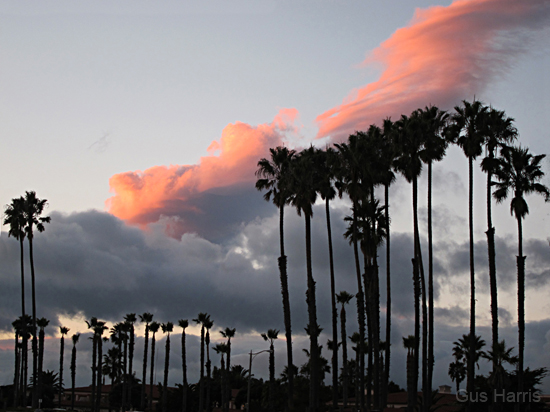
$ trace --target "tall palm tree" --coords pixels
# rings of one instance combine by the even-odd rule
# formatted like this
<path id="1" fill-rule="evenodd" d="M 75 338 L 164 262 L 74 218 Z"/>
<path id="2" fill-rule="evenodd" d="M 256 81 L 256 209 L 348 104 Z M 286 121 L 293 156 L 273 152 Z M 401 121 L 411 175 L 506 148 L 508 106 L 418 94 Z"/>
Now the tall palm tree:
<path id="1" fill-rule="evenodd" d="M 48 325 L 50 321 L 43 317 L 38 319 L 37 320 L 37 325 L 39 328 L 39 342 L 38 365 L 38 394 L 40 400 L 43 392 L 42 377 L 43 371 L 44 351 L 45 329 Z"/>
<path id="2" fill-rule="evenodd" d="M 76 368 L 76 356 L 77 352 L 76 345 L 78 342 L 80 335 L 81 334 L 77 333 L 72 335 L 72 340 L 73 344 L 71 358 L 71 364 L 70 368 L 71 372 L 71 410 L 75 410 L 74 404 L 75 400 L 75 390 Z"/>
<path id="3" fill-rule="evenodd" d="M 514 119 L 507 117 L 504 111 L 500 111 L 490 108 L 486 114 L 485 129 L 486 142 L 485 146 L 486 152 L 486 156 L 481 163 L 482 170 L 487 174 L 487 229 L 489 273 L 491 300 L 492 336 L 492 347 L 494 352 L 499 344 L 498 327 L 498 307 L 496 265 L 495 236 L 495 229 L 492 224 L 492 203 L 491 199 L 492 179 L 493 171 L 496 165 L 495 159 L 501 146 L 511 143 L 517 136 L 517 130 L 513 124 Z M 492 357 L 493 375 L 499 367 L 498 360 Z M 500 392 L 503 388 L 494 388 Z"/>
<path id="4" fill-rule="evenodd" d="M 140 404 L 143 411 L 146 407 L 145 396 L 146 379 L 147 359 L 148 350 L 149 332 L 149 326 L 153 319 L 153 315 L 146 312 L 139 316 L 140 318 L 140 322 L 145 323 L 145 330 L 144 349 L 143 362 L 142 377 L 141 400 Z"/>
<path id="5" fill-rule="evenodd" d="M 288 188 L 288 182 L 290 175 L 290 165 L 295 155 L 295 151 L 280 146 L 274 149 L 270 149 L 271 159 L 263 158 L 258 162 L 256 189 L 261 190 L 266 190 L 264 198 L 267 202 L 272 198 L 275 206 L 279 208 L 280 256 L 278 259 L 278 263 L 280 275 L 285 331 L 287 350 L 288 384 L 288 409 L 293 410 L 293 402 L 294 374 L 292 348 L 291 315 L 288 284 L 287 265 L 287 259 L 284 248 L 284 208 L 290 201 L 290 194 Z"/>
<path id="6" fill-rule="evenodd" d="M 353 247 L 358 291 L 356 295 L 358 324 L 359 326 L 359 339 L 364 342 L 365 336 L 365 308 L 358 247 L 358 218 L 359 202 L 363 195 L 360 180 L 361 160 L 359 157 L 359 139 L 356 133 L 348 137 L 348 143 L 334 144 L 338 151 L 340 163 L 339 171 L 336 184 L 340 197 L 345 191 L 352 202 L 352 235 L 350 241 Z M 356 380 L 360 388 L 364 388 L 364 358 L 363 345 L 359 345 L 357 356 L 357 367 L 358 375 Z M 364 392 L 362 389 L 358 391 L 358 399 L 361 410 L 365 408 L 364 401 Z"/>
<path id="7" fill-rule="evenodd" d="M 348 368 L 347 351 L 347 343 L 346 320 L 346 316 L 345 305 L 349 303 L 354 296 L 345 291 L 341 291 L 336 297 L 339 304 L 341 304 L 340 316 L 341 330 L 342 358 L 342 376 L 343 398 L 343 409 L 347 408 L 349 380 Z M 338 372 L 333 371 L 334 374 Z"/>
<path id="8" fill-rule="evenodd" d="M 49 216 L 45 217 L 41 216 L 47 204 L 47 200 L 37 198 L 35 191 L 27 191 L 25 194 L 23 207 L 25 224 L 24 228 L 29 246 L 29 251 L 31 274 L 32 304 L 33 332 L 33 340 L 32 344 L 33 350 L 33 376 L 34 382 L 37 382 L 37 360 L 38 350 L 37 346 L 36 301 L 35 275 L 33 249 L 34 229 L 42 233 L 45 229 L 44 223 L 49 223 L 51 219 Z M 38 386 L 34 384 L 32 403 L 33 409 L 38 407 Z"/>
<path id="9" fill-rule="evenodd" d="M 204 348 L 205 342 L 205 324 L 209 323 L 210 317 L 208 314 L 200 312 L 195 320 L 193 319 L 194 322 L 201 325 L 201 337 L 200 360 L 200 367 L 199 390 L 199 412 L 203 412 L 204 408 L 204 366 L 205 352 Z"/>
<path id="10" fill-rule="evenodd" d="M 434 360 L 434 306 L 433 283 L 433 246 L 432 223 L 432 168 L 433 162 L 440 161 L 444 158 L 450 139 L 446 136 L 447 125 L 449 118 L 449 114 L 445 111 L 441 110 L 435 106 L 431 106 L 418 110 L 421 120 L 421 125 L 424 136 L 424 150 L 420 151 L 420 156 L 423 162 L 427 165 L 428 183 L 428 295 L 429 315 L 428 313 L 429 325 L 424 325 L 423 348 L 427 347 L 427 357 L 424 353 L 423 360 L 423 405 L 426 412 L 430 409 L 431 405 L 432 383 Z M 425 302 L 425 293 L 423 298 Z"/>
<path id="11" fill-rule="evenodd" d="M 227 377 L 227 369 L 226 364 L 224 360 L 224 355 L 227 354 L 228 348 L 227 343 L 218 343 L 213 348 L 216 353 L 220 354 L 221 358 L 220 363 L 220 373 L 221 403 L 222 411 L 226 411 L 228 407 L 227 402 L 227 393 L 225 389 L 226 385 Z"/>
<path id="12" fill-rule="evenodd" d="M 270 343 L 269 368 L 270 379 L 269 390 L 269 411 L 274 412 L 275 410 L 275 371 L 274 346 L 274 342 L 278 337 L 279 330 L 270 329 L 265 333 L 261 334 L 262 338 Z"/>
<path id="13" fill-rule="evenodd" d="M 225 329 L 220 331 L 220 333 L 223 337 L 227 338 L 227 345 L 226 370 L 229 371 L 231 370 L 231 338 L 235 337 L 236 329 L 227 327 Z M 225 393 L 226 398 L 224 399 L 228 400 L 230 399 L 231 389 L 229 385 L 229 382 L 226 378 L 225 382 L 226 388 L 225 386 L 226 395 Z"/>
<path id="14" fill-rule="evenodd" d="M 158 331 L 160 327 L 160 323 L 154 321 L 149 324 L 149 330 L 152 334 L 151 341 L 151 357 L 150 376 L 149 399 L 148 398 L 149 404 L 149 410 L 152 411 L 153 390 L 154 378 L 154 371 L 155 349 L 155 345 L 156 341 L 155 336 Z"/>
<path id="15" fill-rule="evenodd" d="M 206 383 L 206 408 L 207 412 L 211 412 L 211 363 L 209 355 L 210 335 L 210 329 L 213 327 L 214 321 L 208 318 L 207 322 L 203 323 L 206 331 L 205 337 L 206 357 L 206 372 L 207 376 Z"/>
<path id="16" fill-rule="evenodd" d="M 455 106 L 455 114 L 451 117 L 454 123 L 453 127 L 453 137 L 461 148 L 468 159 L 469 175 L 469 231 L 470 253 L 470 287 L 471 291 L 470 300 L 470 339 L 472 339 L 470 346 L 470 350 L 474 350 L 473 340 L 475 336 L 475 279 L 474 256 L 473 211 L 473 163 L 478 156 L 482 154 L 482 150 L 485 139 L 484 128 L 485 130 L 485 120 L 487 109 L 480 101 L 475 100 L 471 103 L 464 100 L 461 106 Z M 467 389 L 470 394 L 474 389 L 475 370 L 472 362 L 473 356 L 473 352 L 470 357 L 470 361 L 467 367 Z"/>
<path id="17" fill-rule="evenodd" d="M 186 334 L 185 330 L 189 325 L 188 319 L 181 319 L 177 322 L 182 329 L 181 343 L 182 359 L 183 386 L 182 403 L 182 412 L 185 412 L 187 408 L 187 392 L 188 388 L 187 373 L 186 348 Z"/>
<path id="18" fill-rule="evenodd" d="M 170 334 L 173 330 L 173 322 L 168 322 L 166 323 L 162 323 L 161 328 L 162 328 L 162 332 L 166 334 L 165 351 L 164 377 L 163 386 L 162 411 L 165 412 L 167 411 L 167 403 L 168 381 L 169 362 L 170 352 Z"/>
<path id="19" fill-rule="evenodd" d="M 23 246 L 25 237 L 25 227 L 26 223 L 24 215 L 24 197 L 13 198 L 11 204 L 7 205 L 4 214 L 4 219 L 3 224 L 9 226 L 8 236 L 12 236 L 19 241 L 20 249 L 21 290 L 22 319 L 26 318 L 25 301 L 24 263 L 24 250 Z M 27 380 L 28 348 L 28 339 L 27 322 L 22 322 L 22 337 L 21 364 L 23 372 L 21 376 L 23 383 L 20 389 L 22 394 L 26 394 Z"/>
<path id="20" fill-rule="evenodd" d="M 58 398 L 59 399 L 58 406 L 61 407 L 61 400 L 64 389 L 63 388 L 63 372 L 64 350 L 64 336 L 67 335 L 70 330 L 69 328 L 62 326 L 59 327 L 59 328 L 61 336 L 60 341 L 60 359 L 59 378 L 59 382 L 60 392 Z"/>
<path id="21" fill-rule="evenodd" d="M 128 381 L 126 389 L 126 402 L 131 402 L 131 398 L 133 379 L 132 380 L 133 372 L 133 363 L 135 340 L 135 329 L 134 325 L 137 320 L 135 313 L 129 313 L 124 318 L 126 326 L 129 333 L 129 340 L 128 345 L 129 349 L 128 358 Z"/>
<path id="22" fill-rule="evenodd" d="M 419 305 L 420 295 L 420 284 L 424 277 L 422 267 L 422 257 L 419 233 L 418 218 L 418 179 L 422 170 L 422 165 L 420 154 L 423 149 L 424 139 L 421 128 L 421 119 L 417 112 L 413 112 L 410 117 L 402 115 L 399 121 L 396 122 L 396 129 L 395 138 L 399 154 L 395 161 L 395 167 L 405 178 L 408 182 L 412 184 L 413 215 L 414 256 L 412 261 L 413 265 L 414 312 L 415 314 L 414 347 L 412 351 L 411 389 L 408 398 L 408 408 L 411 412 L 416 407 L 417 399 L 416 394 L 418 386 L 419 353 L 420 331 L 420 309 Z"/>
<path id="23" fill-rule="evenodd" d="M 310 333 L 310 378 L 309 407 L 311 412 L 317 412 L 319 408 L 320 381 L 318 336 L 320 331 L 317 322 L 315 287 L 313 275 L 311 253 L 311 218 L 313 215 L 313 204 L 315 203 L 317 196 L 316 188 L 318 183 L 318 176 L 315 172 L 314 164 L 315 149 L 311 147 L 302 151 L 295 159 L 291 167 L 292 178 L 290 184 L 292 194 L 291 203 L 296 209 L 299 216 L 304 215 L 305 221 L 306 255 L 307 289 L 306 296 L 306 300 L 308 308 L 308 326 Z"/>
<path id="24" fill-rule="evenodd" d="M 394 165 L 394 161 L 397 155 L 396 150 L 396 146 L 394 142 L 395 128 L 394 124 L 389 117 L 383 121 L 383 132 L 381 136 L 380 149 L 380 172 L 381 182 L 384 186 L 384 194 L 385 218 L 387 227 L 386 240 L 386 320 L 385 342 L 387 342 L 385 354 L 383 386 L 381 390 L 382 394 L 382 400 L 381 409 L 384 410 L 386 406 L 390 371 L 391 349 L 391 258 L 390 235 L 389 198 L 389 188 L 395 180 Z"/>
<path id="25" fill-rule="evenodd" d="M 519 348 L 518 375 L 518 392 L 523 392 L 524 376 L 525 317 L 525 256 L 523 256 L 523 244 L 522 221 L 529 212 L 529 208 L 524 196 L 531 194 L 541 194 L 547 202 L 550 201 L 550 190 L 544 185 L 539 183 L 545 174 L 541 168 L 541 162 L 547 155 L 532 155 L 527 148 L 517 147 L 502 147 L 495 172 L 498 180 L 495 184 L 496 188 L 494 196 L 498 203 L 503 202 L 512 191 L 513 195 L 510 205 L 510 212 L 516 217 L 518 228 L 517 280 L 518 286 L 518 344 Z"/>
<path id="26" fill-rule="evenodd" d="M 90 408 L 92 412 L 95 412 L 96 383 L 97 357 L 97 339 L 95 331 L 95 328 L 98 324 L 98 320 L 96 317 L 92 317 L 89 321 L 85 321 L 87 325 L 88 329 L 91 329 L 93 333 L 91 338 L 92 340 L 92 383 L 90 403 Z"/>
<path id="27" fill-rule="evenodd" d="M 336 191 L 333 185 L 336 175 L 336 168 L 338 164 L 337 153 L 333 148 L 328 147 L 325 151 L 321 150 L 316 150 L 316 159 L 315 166 L 319 175 L 318 190 L 320 196 L 325 202 L 325 208 L 327 231 L 329 254 L 329 261 L 331 294 L 332 332 L 332 341 L 336 343 L 332 355 L 332 371 L 338 371 L 338 346 L 337 344 L 338 338 L 336 297 L 333 249 L 331 224 L 330 217 L 330 201 L 336 197 Z M 332 409 L 337 408 L 338 402 L 338 373 L 332 373 Z"/>
<path id="28" fill-rule="evenodd" d="M 97 342 L 97 385 L 96 383 L 97 391 L 97 395 L 95 406 L 95 411 L 99 412 L 101 408 L 102 382 L 102 374 L 103 370 L 102 365 L 103 355 L 102 351 L 103 343 L 103 336 L 104 331 L 108 329 L 104 321 L 98 321 L 94 329 L 94 335 Z"/>

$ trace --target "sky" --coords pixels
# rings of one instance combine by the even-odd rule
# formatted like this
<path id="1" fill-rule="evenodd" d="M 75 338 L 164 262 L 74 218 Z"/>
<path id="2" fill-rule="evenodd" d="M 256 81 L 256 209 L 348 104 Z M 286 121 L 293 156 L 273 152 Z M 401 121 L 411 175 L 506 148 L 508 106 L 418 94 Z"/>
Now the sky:
<path id="1" fill-rule="evenodd" d="M 441 1 L 259 1 L 163 2 L 162 7 L 148 1 L 0 1 L 0 175 L 0 201 L 5 205 L 29 189 L 47 200 L 51 223 L 35 239 L 38 315 L 50 319 L 46 368 L 58 370 L 58 325 L 68 325 L 73 332 L 86 332 L 85 319 L 95 316 L 112 324 L 128 313 L 152 312 L 160 322 L 194 319 L 200 311 L 209 313 L 215 322 L 213 342 L 221 339 L 217 329 L 236 327 L 232 362 L 246 365 L 248 352 L 268 347 L 259 334 L 273 328 L 282 330 L 276 345 L 277 374 L 282 372 L 285 355 L 284 332 L 278 271 L 278 212 L 254 187 L 257 160 L 268 155 L 268 149 L 282 144 L 298 149 L 313 144 L 320 147 L 345 140 L 349 134 L 431 104 L 450 111 L 464 99 L 478 99 L 514 117 L 521 143 L 537 154 L 548 152 L 550 1 L 488 0 Z M 467 160 L 458 148 L 450 148 L 444 161 L 434 166 L 434 235 L 436 290 L 436 363 L 434 384 L 451 384 L 447 371 L 453 342 L 468 331 L 469 303 L 467 209 Z M 550 206 L 533 196 L 524 228 L 527 261 L 526 366 L 550 366 L 550 288 Z M 411 188 L 401 177 L 391 188 L 393 301 L 392 380 L 405 386 L 405 354 L 400 339 L 414 331 L 410 259 L 412 254 Z M 3 226 L 0 238 L 0 385 L 12 381 L 13 349 L 11 323 L 20 313 L 19 246 Z M 501 337 L 517 348 L 516 285 L 515 281 L 516 225 L 507 204 L 495 206 Z M 305 363 L 306 288 L 303 220 L 288 207 L 285 225 L 296 364 Z M 490 342 L 484 177 L 477 168 L 474 185 L 478 331 Z M 330 300 L 324 207 L 320 202 L 313 208 L 313 254 L 320 321 L 324 343 L 330 333 Z M 354 293 L 353 251 L 342 237 L 350 203 L 344 198 L 331 204 L 338 289 Z M 90 342 L 80 339 L 78 384 L 89 384 Z M 190 381 L 199 376 L 197 327 L 189 329 Z M 422 241 L 426 243 L 426 180 L 420 179 Z M 176 344 L 169 383 L 181 381 Z M 254 364 L 256 376 L 267 377 L 267 358 L 258 357 Z M 385 320 L 385 280 L 381 281 L 383 322 Z M 381 274 L 385 274 L 385 250 L 380 250 Z M 139 360 L 143 339 L 138 336 L 136 356 Z M 357 326 L 354 319 L 348 319 L 349 335 Z M 550 394 L 550 379 L 544 380 L 543 390 Z M 544 159 L 543 168 L 549 174 L 550 162 Z"/>

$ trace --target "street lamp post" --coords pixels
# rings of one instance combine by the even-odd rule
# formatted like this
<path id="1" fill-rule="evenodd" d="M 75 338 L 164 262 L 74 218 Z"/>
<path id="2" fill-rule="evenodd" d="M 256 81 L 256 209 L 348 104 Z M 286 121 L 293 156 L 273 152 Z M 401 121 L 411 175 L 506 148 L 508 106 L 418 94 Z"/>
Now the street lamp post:
<path id="1" fill-rule="evenodd" d="M 252 366 L 252 362 L 255 357 L 260 354 L 266 352 L 271 352 L 271 349 L 267 350 L 263 350 L 255 353 L 253 353 L 251 349 L 249 356 L 249 372 L 248 385 L 246 411 L 249 412 L 250 397 L 251 387 Z"/>

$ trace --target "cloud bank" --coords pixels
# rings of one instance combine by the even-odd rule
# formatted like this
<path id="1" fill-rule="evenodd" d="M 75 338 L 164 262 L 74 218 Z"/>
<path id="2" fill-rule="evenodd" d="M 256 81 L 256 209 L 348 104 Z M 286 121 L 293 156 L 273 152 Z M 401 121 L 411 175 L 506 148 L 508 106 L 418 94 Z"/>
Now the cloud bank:
<path id="1" fill-rule="evenodd" d="M 547 23 L 550 16 L 550 2 L 546 0 L 535 0 L 527 2 L 512 0 L 458 0 L 447 7 L 436 6 L 425 9 L 418 9 L 408 26 L 397 30 L 391 37 L 371 52 L 362 63 L 362 67 L 382 67 L 382 72 L 378 80 L 351 92 L 343 103 L 318 116 L 316 120 L 319 127 L 318 137 L 330 136 L 336 140 L 341 140 L 357 130 L 363 130 L 389 116 L 394 118 L 430 104 L 449 109 L 463 99 L 471 99 L 482 92 L 487 84 L 506 72 L 513 60 L 525 50 L 530 33 Z"/>

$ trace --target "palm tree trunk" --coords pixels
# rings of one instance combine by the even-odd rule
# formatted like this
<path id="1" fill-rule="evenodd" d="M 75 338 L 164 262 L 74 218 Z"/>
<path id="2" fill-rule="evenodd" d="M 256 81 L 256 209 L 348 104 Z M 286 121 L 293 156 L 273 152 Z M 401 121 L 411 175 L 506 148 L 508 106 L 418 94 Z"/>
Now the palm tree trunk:
<path id="1" fill-rule="evenodd" d="M 418 197 L 417 180 L 415 176 L 412 183 L 413 189 L 413 225 L 414 247 L 413 272 L 415 321 L 414 332 L 413 365 L 412 372 L 412 389 L 414 393 L 409 393 L 409 398 L 408 402 L 409 408 L 409 412 L 412 412 L 415 408 L 417 403 L 417 399 L 419 364 L 419 352 L 420 330 L 420 286 L 419 263 L 421 256 L 419 240 L 418 215 Z"/>
<path id="2" fill-rule="evenodd" d="M 207 412 L 211 412 L 212 408 L 211 401 L 211 363 L 209 355 L 209 344 L 210 340 L 209 335 L 209 330 L 207 330 L 207 334 L 206 351 L 206 360 L 207 358 L 206 365 L 207 378 L 206 381 L 206 410 Z"/>
<path id="3" fill-rule="evenodd" d="M 35 276 L 33 254 L 33 247 L 32 234 L 29 234 L 28 238 L 29 244 L 29 249 L 31 272 L 32 303 L 32 324 L 33 338 L 32 342 L 33 360 L 33 379 L 35 384 L 33 388 L 32 407 L 36 409 L 38 406 L 38 393 L 39 385 L 35 385 L 38 381 L 37 365 L 38 361 L 37 333 L 36 314 L 36 305 L 35 282 Z"/>
<path id="4" fill-rule="evenodd" d="M 386 344 L 384 376 L 382 392 L 382 399 L 381 410 L 385 409 L 387 405 L 387 399 L 390 370 L 391 344 L 391 287 L 390 262 L 391 264 L 390 255 L 390 231 L 389 208 L 389 185 L 385 184 L 385 216 L 387 224 L 386 245 L 386 281 L 387 285 L 386 306 L 386 332 L 385 336 Z"/>
<path id="5" fill-rule="evenodd" d="M 205 355 L 204 350 L 204 342 L 205 338 L 204 331 L 204 324 L 201 327 L 201 337 L 200 360 L 200 369 L 199 392 L 199 412 L 203 412 L 204 408 L 204 359 Z"/>
<path id="6" fill-rule="evenodd" d="M 306 213 L 305 216 L 306 242 L 307 285 L 306 301 L 308 306 L 308 314 L 310 337 L 310 380 L 309 403 L 311 412 L 317 412 L 319 409 L 319 358 L 318 335 L 318 330 L 316 310 L 315 283 L 312 272 L 311 249 L 311 217 Z"/>
<path id="7" fill-rule="evenodd" d="M 20 367 L 20 362 L 21 354 L 19 342 L 19 334 L 16 329 L 15 338 L 15 356 L 14 379 L 14 398 L 13 405 L 15 408 L 18 406 L 19 390 L 19 376 L 21 368 Z"/>
<path id="8" fill-rule="evenodd" d="M 154 367 L 155 345 L 155 333 L 153 333 L 151 344 L 151 361 L 150 378 L 149 399 L 149 411 L 153 411 L 152 407 L 153 395 L 154 373 Z"/>
<path id="9" fill-rule="evenodd" d="M 63 388 L 63 371 L 64 349 L 64 337 L 63 332 L 61 337 L 60 344 L 60 359 L 59 380 L 59 386 L 58 405 L 60 409 L 61 407 L 61 400 L 64 389 Z"/>
<path id="10" fill-rule="evenodd" d="M 142 382 L 141 397 L 141 401 L 140 405 L 142 410 L 145 410 L 146 406 L 145 399 L 146 377 L 147 361 L 148 350 L 149 328 L 149 323 L 147 322 L 146 324 L 145 331 L 144 354 L 143 359 Z"/>
<path id="11" fill-rule="evenodd" d="M 39 345 L 38 368 L 38 399 L 42 399 L 43 388 L 43 384 L 42 380 L 43 374 L 43 367 L 44 349 L 44 345 L 45 333 L 43 328 L 40 328 L 39 335 Z"/>
<path id="12" fill-rule="evenodd" d="M 474 260 L 474 248 L 473 225 L 473 158 L 469 155 L 469 233 L 470 255 L 470 282 L 471 286 L 470 315 L 470 338 L 469 359 L 467 371 L 468 380 L 467 381 L 467 393 L 472 394 L 474 390 L 475 366 L 475 283 Z M 470 405 L 470 400 L 467 404 Z"/>
<path id="13" fill-rule="evenodd" d="M 360 389 L 358 394 L 356 394 L 356 400 L 359 400 L 360 411 L 364 411 L 365 407 L 364 392 L 364 371 L 365 367 L 364 362 L 364 347 L 363 343 L 365 338 L 365 308 L 360 266 L 359 259 L 359 255 L 357 241 L 357 202 L 353 199 L 353 243 L 356 272 L 358 287 L 358 291 L 356 295 L 360 341 L 361 343 L 358 348 L 358 361 L 357 365 L 358 371 L 358 385 Z"/>
<path id="14" fill-rule="evenodd" d="M 363 252 L 364 268 L 363 278 L 365 294 L 365 304 L 367 336 L 368 343 L 367 348 L 367 365 L 366 388 L 366 405 L 367 409 L 370 409 L 372 400 L 372 382 L 373 362 L 372 358 L 373 348 L 372 344 L 374 340 L 372 331 L 373 325 L 373 308 L 372 310 L 373 300 L 372 269 L 368 258 L 369 252 L 368 250 L 370 239 L 365 242 L 367 246 Z M 370 237 L 371 233 L 371 228 L 365 229 L 367 237 Z M 366 226 L 366 222 L 363 216 L 363 222 L 365 228 Z"/>
<path id="15" fill-rule="evenodd" d="M 425 401 L 427 409 L 425 410 L 430 410 L 431 406 L 431 393 L 433 385 L 434 353 L 434 308 L 433 263 L 433 255 L 432 210 L 432 163 L 431 160 L 428 164 L 428 289 L 429 311 L 428 317 L 429 321 L 429 329 L 428 333 L 429 337 L 428 348 L 428 357 L 427 362 L 428 366 L 427 375 L 427 388 L 429 391 L 429 397 L 428 402 Z"/>
<path id="16" fill-rule="evenodd" d="M 186 351 L 186 336 L 185 329 L 183 329 L 182 334 L 181 340 L 182 360 L 183 385 L 182 396 L 182 412 L 186 412 L 187 408 L 187 388 L 188 384 L 187 379 L 187 374 Z"/>
<path id="17" fill-rule="evenodd" d="M 492 173 L 490 168 L 487 174 L 487 232 L 486 232 L 488 243 L 489 277 L 490 283 L 491 305 L 492 333 L 492 350 L 495 355 L 498 351 L 498 309 L 497 290 L 496 267 L 495 234 L 495 229 L 492 225 L 492 216 L 491 187 Z M 494 376 L 497 372 L 498 368 L 498 356 L 493 356 L 492 363 L 492 372 Z M 502 404 L 500 403 L 500 399 L 495 399 L 494 408 L 494 412 L 500 412 L 502 408 Z M 500 380 L 497 379 L 497 385 L 494 389 L 497 393 L 501 393 L 502 389 L 500 384 Z M 493 154 L 492 152 L 488 155 L 493 159 Z"/>
<path id="18" fill-rule="evenodd" d="M 170 336 L 168 333 L 165 346 L 165 357 L 164 374 L 163 389 L 162 410 L 163 412 L 167 412 L 167 400 L 168 386 L 167 388 L 168 382 L 169 363 L 170 351 Z"/>
<path id="19" fill-rule="evenodd" d="M 346 321 L 346 314 L 344 304 L 342 304 L 342 308 L 340 313 L 341 323 L 341 329 L 342 351 L 342 364 L 343 398 L 343 409 L 347 408 L 348 397 L 349 381 L 349 377 L 347 355 L 347 344 Z"/>
<path id="20" fill-rule="evenodd" d="M 279 273 L 280 271 L 281 288 L 283 304 L 283 309 L 285 332 L 287 351 L 288 390 L 288 409 L 293 410 L 293 398 L 294 378 L 292 345 L 291 316 L 288 285 L 287 264 L 287 260 L 284 249 L 284 205 L 279 206 L 280 216 L 279 226 L 280 232 L 280 251 L 281 255 L 278 259 Z"/>
<path id="21" fill-rule="evenodd" d="M 91 411 L 95 411 L 95 406 L 96 384 L 96 374 L 97 352 L 97 335 L 94 333 L 92 338 L 93 342 L 93 346 L 92 351 L 93 349 L 92 360 L 92 383 L 91 400 L 90 398 L 91 403 L 90 407 Z"/>
<path id="22" fill-rule="evenodd" d="M 21 361 L 21 369 L 22 367 L 21 377 L 24 377 L 24 382 L 20 387 L 23 397 L 22 406 L 26 407 L 26 388 L 27 384 L 26 375 L 27 353 L 27 334 L 28 336 L 27 326 L 25 304 L 25 293 L 24 270 L 24 253 L 23 236 L 19 235 L 20 251 L 21 280 L 21 291 L 22 313 L 21 324 L 22 322 L 22 336 Z M 15 398 L 16 402 L 18 398 L 17 395 Z"/>
<path id="23" fill-rule="evenodd" d="M 103 356 L 102 351 L 102 337 L 98 334 L 98 339 L 97 350 L 98 354 L 97 375 L 97 392 L 96 403 L 95 407 L 96 412 L 99 412 L 101 408 L 102 385 L 102 360 Z"/>
<path id="24" fill-rule="evenodd" d="M 129 362 L 128 373 L 129 379 L 128 377 L 127 392 L 127 402 L 131 409 L 135 405 L 132 405 L 132 398 L 131 393 L 132 395 L 133 375 L 133 359 L 134 355 L 135 335 L 135 330 L 132 322 L 130 325 L 130 331 L 129 354 Z"/>
<path id="25" fill-rule="evenodd" d="M 517 263 L 518 277 L 517 281 L 518 283 L 518 336 L 519 355 L 518 368 L 518 393 L 523 393 L 524 382 L 524 358 L 525 336 L 525 261 L 526 257 L 523 254 L 522 223 L 522 218 L 517 216 L 518 228 L 518 250 Z M 518 401 L 517 405 L 517 409 L 520 410 Z"/>
<path id="26" fill-rule="evenodd" d="M 269 372 L 270 376 L 269 393 L 269 412 L 275 412 L 275 373 L 274 346 L 272 341 L 270 345 L 270 349 L 271 351 L 269 357 Z"/>
<path id="27" fill-rule="evenodd" d="M 74 404 L 75 402 L 75 390 L 76 368 L 76 345 L 73 344 L 72 352 L 71 357 L 71 410 L 75 410 Z"/>
<path id="28" fill-rule="evenodd" d="M 332 335 L 333 342 L 332 365 L 332 410 L 336 410 L 338 403 L 338 344 L 337 315 L 335 281 L 332 240 L 331 229 L 329 200 L 327 196 L 325 203 L 327 226 L 327 231 L 329 251 L 330 280 L 331 286 L 331 297 L 332 319 Z"/>

